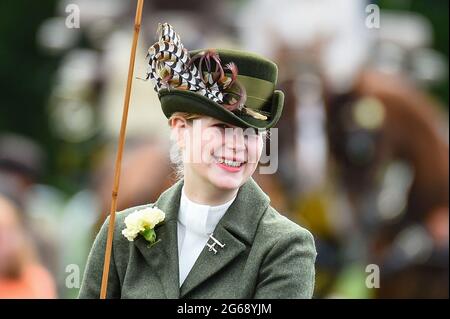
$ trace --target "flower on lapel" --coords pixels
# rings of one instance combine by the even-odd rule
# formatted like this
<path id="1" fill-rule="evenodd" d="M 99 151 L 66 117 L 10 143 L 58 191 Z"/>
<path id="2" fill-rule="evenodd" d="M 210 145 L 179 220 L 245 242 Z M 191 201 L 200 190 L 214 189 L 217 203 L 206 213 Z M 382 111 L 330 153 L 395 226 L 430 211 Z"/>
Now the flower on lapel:
<path id="1" fill-rule="evenodd" d="M 136 238 L 138 234 L 142 235 L 150 244 L 154 244 L 156 241 L 156 235 L 154 227 L 160 223 L 165 220 L 165 213 L 159 209 L 155 207 L 149 207 L 144 209 L 138 210 L 128 215 L 124 220 L 126 228 L 122 230 L 122 234 L 130 241 L 132 241 Z"/>

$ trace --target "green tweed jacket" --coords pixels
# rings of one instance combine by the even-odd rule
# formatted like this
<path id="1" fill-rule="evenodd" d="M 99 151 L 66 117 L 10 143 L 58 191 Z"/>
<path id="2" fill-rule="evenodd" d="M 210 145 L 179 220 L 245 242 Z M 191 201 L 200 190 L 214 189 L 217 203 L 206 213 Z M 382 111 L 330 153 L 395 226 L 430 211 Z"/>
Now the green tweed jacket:
<path id="1" fill-rule="evenodd" d="M 166 213 L 165 222 L 154 229 L 160 241 L 150 247 L 143 237 L 139 236 L 131 243 L 120 233 L 125 227 L 124 218 L 138 208 L 144 208 L 150 205 L 130 208 L 117 214 L 107 293 L 107 298 L 299 298 L 311 298 L 314 290 L 316 253 L 314 241 L 310 232 L 284 217 L 269 205 L 270 200 L 251 177 L 240 189 L 236 198 L 216 227 L 214 237 L 226 245 L 214 254 L 206 245 L 183 284 L 179 287 L 178 253 L 177 242 L 177 220 L 183 179 L 164 192 L 156 202 L 156 206 Z M 79 298 L 99 298 L 108 221 L 106 220 L 95 240 L 88 259 Z"/>

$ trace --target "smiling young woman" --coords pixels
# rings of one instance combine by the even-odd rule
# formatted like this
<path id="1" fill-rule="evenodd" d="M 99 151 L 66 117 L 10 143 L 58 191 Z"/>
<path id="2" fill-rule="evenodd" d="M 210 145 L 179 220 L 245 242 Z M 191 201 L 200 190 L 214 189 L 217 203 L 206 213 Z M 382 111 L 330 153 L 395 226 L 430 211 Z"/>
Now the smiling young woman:
<path id="1" fill-rule="evenodd" d="M 176 139 L 174 146 L 181 155 L 181 160 L 178 165 L 184 179 L 185 190 L 189 198 L 197 202 L 211 205 L 223 203 L 236 196 L 238 188 L 243 185 L 255 171 L 263 148 L 263 133 L 259 133 L 252 129 L 244 129 L 207 116 L 177 112 L 172 115 L 169 120 L 173 135 Z"/>
<path id="2" fill-rule="evenodd" d="M 278 70 L 274 63 L 258 56 L 244 52 L 225 50 L 207 50 L 188 53 L 183 47 L 178 36 L 167 23 L 159 28 L 160 41 L 149 49 L 149 75 L 159 96 L 163 112 L 169 120 L 173 145 L 172 158 L 178 167 L 180 179 L 161 195 L 155 203 L 127 209 L 117 215 L 108 283 L 107 298 L 312 298 L 314 286 L 316 252 L 313 237 L 308 231 L 280 214 L 270 206 L 270 199 L 252 178 L 261 157 L 266 130 L 273 127 L 280 117 L 283 104 L 283 93 L 274 89 Z M 108 223 L 108 218 L 96 238 L 89 256 L 79 298 L 95 298 L 99 296 Z"/>

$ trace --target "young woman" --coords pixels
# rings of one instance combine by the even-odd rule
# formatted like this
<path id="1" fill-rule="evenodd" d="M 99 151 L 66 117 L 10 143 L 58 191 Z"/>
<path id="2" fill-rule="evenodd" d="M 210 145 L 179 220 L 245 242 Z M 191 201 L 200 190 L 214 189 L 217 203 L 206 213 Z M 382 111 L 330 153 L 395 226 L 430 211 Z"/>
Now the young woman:
<path id="1" fill-rule="evenodd" d="M 210 50 L 188 53 L 181 43 L 179 37 L 167 23 L 159 28 L 160 41 L 149 49 L 149 77 L 153 80 L 164 113 L 169 119 L 174 145 L 173 158 L 177 163 L 181 178 L 154 203 L 128 209 L 117 215 L 107 294 L 108 298 L 309 298 L 313 295 L 316 252 L 312 235 L 306 230 L 279 214 L 270 204 L 270 200 L 251 177 L 260 159 L 266 130 L 274 126 L 280 117 L 283 104 L 283 93 L 274 89 L 277 77 L 277 66 L 270 61 L 249 53 L 226 50 Z M 95 241 L 89 256 L 79 298 L 99 298 L 108 223 L 107 219 Z"/>

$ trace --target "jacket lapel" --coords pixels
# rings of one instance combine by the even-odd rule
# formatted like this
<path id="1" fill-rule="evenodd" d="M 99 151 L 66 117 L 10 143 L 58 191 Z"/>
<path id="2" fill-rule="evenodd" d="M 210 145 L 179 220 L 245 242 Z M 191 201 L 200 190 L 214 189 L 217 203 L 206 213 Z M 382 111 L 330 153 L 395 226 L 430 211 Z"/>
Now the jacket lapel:
<path id="1" fill-rule="evenodd" d="M 134 243 L 152 269 L 157 272 L 159 278 L 165 294 L 166 298 L 179 298 L 179 279 L 178 256 L 177 221 L 181 192 L 183 181 L 181 180 L 174 185 L 161 195 L 154 205 L 163 211 L 166 215 L 164 223 L 159 226 L 156 226 L 155 231 L 157 235 L 157 242 L 150 247 L 147 242 L 141 235 Z"/>
<path id="2" fill-rule="evenodd" d="M 209 250 L 209 246 L 205 246 L 187 277 L 181 287 L 180 297 L 184 297 L 191 291 L 225 267 L 246 250 L 247 246 L 251 245 L 253 241 L 259 221 L 270 202 L 268 197 L 260 188 L 251 177 L 240 189 L 236 198 L 216 227 L 214 231 L 213 236 L 221 243 L 226 245 L 222 248 L 216 243 L 217 254 Z M 213 240 L 209 239 L 208 243 L 213 243 Z"/>

